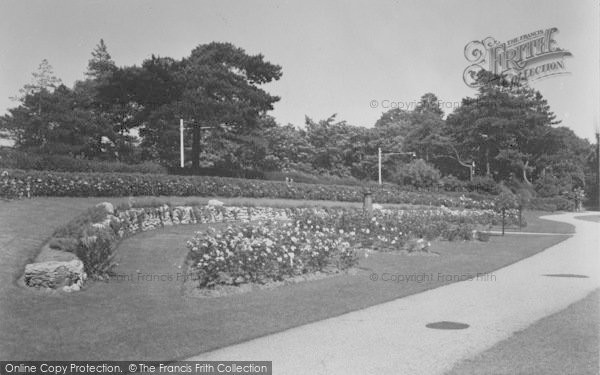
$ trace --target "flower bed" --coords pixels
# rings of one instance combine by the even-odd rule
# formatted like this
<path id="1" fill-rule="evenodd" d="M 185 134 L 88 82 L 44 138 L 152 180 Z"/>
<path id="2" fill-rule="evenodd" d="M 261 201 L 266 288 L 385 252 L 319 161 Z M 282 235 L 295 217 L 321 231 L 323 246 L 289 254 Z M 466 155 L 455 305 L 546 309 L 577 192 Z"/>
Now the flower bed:
<path id="1" fill-rule="evenodd" d="M 44 196 L 67 196 L 71 197 L 110 196 L 208 196 L 291 199 L 345 201 L 362 202 L 365 188 L 358 186 L 302 184 L 298 183 L 288 184 L 278 181 L 247 180 L 243 179 L 203 176 L 181 176 L 150 174 L 94 173 L 66 173 L 35 171 L 7 170 L 0 173 L 0 197 L 9 198 Z M 492 196 L 473 194 L 468 196 L 451 193 L 416 192 L 406 191 L 399 187 L 387 185 L 381 187 L 372 187 L 374 201 L 381 203 L 391 203 L 485 209 L 494 207 Z"/>
<path id="2" fill-rule="evenodd" d="M 115 265 L 115 249 L 122 238 L 141 232 L 168 226 L 183 224 L 233 222 L 224 232 L 212 230 L 197 235 L 188 245 L 190 252 L 188 259 L 202 286 L 212 286 L 218 284 L 236 284 L 253 282 L 278 281 L 287 277 L 320 271 L 345 270 L 356 263 L 356 247 L 361 246 L 383 250 L 400 249 L 412 238 L 473 239 L 473 229 L 495 224 L 500 220 L 499 214 L 492 210 L 454 210 L 446 208 L 423 210 L 377 210 L 372 218 L 366 220 L 359 209 L 329 208 L 292 208 L 201 206 L 171 206 L 160 203 L 151 207 L 125 207 L 116 209 L 109 203 L 104 202 L 89 210 L 55 232 L 49 243 L 49 249 L 73 253 L 82 261 L 86 275 L 96 279 L 103 279 L 111 274 Z M 41 286 L 35 279 L 27 279 L 26 285 Z M 517 213 L 510 211 L 508 217 L 517 221 Z M 44 285 L 54 286 L 53 280 L 43 280 Z"/>
<path id="3" fill-rule="evenodd" d="M 426 239 L 463 240 L 473 240 L 477 229 L 498 223 L 501 215 L 492 210 L 478 211 L 465 210 L 459 211 L 441 208 L 429 210 L 377 210 L 371 218 L 365 217 L 359 209 L 331 209 L 301 209 L 294 212 L 289 221 L 268 220 L 264 222 L 232 225 L 221 231 L 213 229 L 197 233 L 187 244 L 189 250 L 188 263 L 198 287 L 214 287 L 220 285 L 238 285 L 248 283 L 262 283 L 281 281 L 295 276 L 317 272 L 335 272 L 349 268 L 357 263 L 357 250 L 361 248 L 376 249 L 385 251 L 405 249 L 408 242 L 414 239 L 419 239 L 418 245 Z M 518 220 L 516 211 L 510 211 L 507 216 L 513 220 Z M 412 249 L 423 250 L 427 246 L 408 246 Z"/>
<path id="4" fill-rule="evenodd" d="M 223 231 L 209 230 L 198 234 L 188 243 L 189 253 L 188 260 L 192 265 L 193 279 L 198 281 L 198 287 L 212 287 L 219 284 L 236 285 L 247 283 L 265 283 L 271 281 L 281 281 L 292 276 L 324 271 L 328 268 L 344 270 L 356 264 L 356 254 L 348 242 L 344 240 L 344 236 L 333 236 L 326 227 L 308 229 L 297 219 L 292 222 L 280 222 L 273 220 L 251 224 L 229 226 Z"/>

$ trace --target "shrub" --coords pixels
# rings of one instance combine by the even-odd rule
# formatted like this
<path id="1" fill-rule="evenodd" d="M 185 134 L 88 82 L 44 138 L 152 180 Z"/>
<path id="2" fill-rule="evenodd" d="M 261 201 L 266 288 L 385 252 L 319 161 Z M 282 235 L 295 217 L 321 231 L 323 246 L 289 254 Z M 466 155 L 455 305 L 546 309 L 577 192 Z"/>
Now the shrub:
<path id="1" fill-rule="evenodd" d="M 447 191 L 460 192 L 466 191 L 468 186 L 467 182 L 460 180 L 456 177 L 452 175 L 448 175 L 440 179 L 439 183 L 442 188 Z"/>
<path id="2" fill-rule="evenodd" d="M 363 198 L 364 188 L 360 186 L 332 185 L 321 185 L 294 183 L 289 185 L 284 182 L 239 179 L 204 176 L 184 176 L 141 174 L 101 173 L 75 173 L 10 170 L 0 172 L 0 191 L 7 199 L 23 196 L 58 196 L 81 197 L 97 196 L 101 197 L 112 196 L 157 196 L 161 195 L 180 196 L 204 196 L 293 199 L 314 200 L 349 201 L 361 202 Z M 478 208 L 485 209 L 494 206 L 490 196 L 471 198 L 454 193 L 410 192 L 393 185 L 372 186 L 374 201 L 380 203 L 391 203 L 454 207 Z"/>
<path id="3" fill-rule="evenodd" d="M 89 276 L 97 278 L 102 278 L 106 276 L 111 275 L 113 270 L 116 265 L 113 261 L 114 255 L 114 243 L 115 239 L 109 234 L 105 232 L 99 232 L 98 234 L 91 236 L 86 236 L 81 238 L 76 249 L 75 254 L 84 264 L 85 271 Z"/>
<path id="4" fill-rule="evenodd" d="M 542 177 L 537 179 L 534 183 L 534 187 L 536 192 L 538 196 L 545 198 L 549 198 L 559 196 L 560 192 L 569 191 L 572 189 L 572 184 L 569 178 L 559 178 L 551 174 L 547 174 Z"/>
<path id="5" fill-rule="evenodd" d="M 139 164 L 129 164 L 121 162 L 98 161 L 78 158 L 62 155 L 42 155 L 18 150 L 6 147 L 0 147 L 0 168 L 10 169 L 37 170 L 61 172 L 107 172 L 130 173 L 141 173 L 166 174 L 166 169 L 159 164 L 147 161 Z"/>
<path id="6" fill-rule="evenodd" d="M 400 167 L 392 174 L 391 179 L 394 182 L 401 185 L 412 185 L 416 187 L 431 187 L 437 185 L 440 179 L 441 175 L 438 169 L 421 159 L 419 159 L 407 164 L 405 164 Z"/>
<path id="7" fill-rule="evenodd" d="M 84 230 L 94 223 L 102 222 L 107 216 L 106 210 L 102 207 L 91 207 L 82 214 L 76 217 L 65 225 L 60 227 L 54 232 L 53 237 L 58 238 L 79 238 L 83 236 Z"/>
<path id="8" fill-rule="evenodd" d="M 475 191 L 481 193 L 493 194 L 495 195 L 500 194 L 501 190 L 499 184 L 495 182 L 491 176 L 474 176 L 472 181 L 467 182 L 467 188 L 471 191 Z"/>
<path id="9" fill-rule="evenodd" d="M 538 197 L 536 198 L 532 198 L 529 202 L 527 208 L 534 210 L 548 211 L 552 212 L 557 211 L 573 211 L 575 208 L 575 202 L 571 200 L 567 199 L 563 197 L 543 198 Z"/>

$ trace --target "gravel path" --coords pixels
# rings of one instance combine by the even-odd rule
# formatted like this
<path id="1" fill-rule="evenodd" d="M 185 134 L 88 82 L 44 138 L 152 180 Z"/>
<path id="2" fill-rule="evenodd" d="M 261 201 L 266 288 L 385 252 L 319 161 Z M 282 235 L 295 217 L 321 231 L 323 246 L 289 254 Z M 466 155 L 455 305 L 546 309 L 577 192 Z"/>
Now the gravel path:
<path id="1" fill-rule="evenodd" d="M 196 356 L 189 360 L 273 360 L 273 372 L 279 374 L 442 374 L 458 361 L 472 356 L 489 348 L 496 343 L 529 326 L 540 319 L 559 311 L 581 299 L 600 286 L 600 279 L 598 275 L 600 232 L 598 223 L 575 219 L 580 213 L 547 216 L 548 219 L 570 223 L 576 227 L 576 235 L 536 255 L 494 272 L 492 278 L 460 282 L 350 313 Z M 460 330 L 442 330 L 426 328 L 427 323 L 450 321 L 468 324 L 469 328 Z"/>

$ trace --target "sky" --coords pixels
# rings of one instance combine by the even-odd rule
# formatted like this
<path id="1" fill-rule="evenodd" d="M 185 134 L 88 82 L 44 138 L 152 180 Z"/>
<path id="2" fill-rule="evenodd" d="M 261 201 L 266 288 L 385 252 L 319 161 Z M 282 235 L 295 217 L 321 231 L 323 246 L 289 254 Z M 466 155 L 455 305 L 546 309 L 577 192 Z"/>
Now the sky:
<path id="1" fill-rule="evenodd" d="M 600 17 L 599 2 L 595 0 L 401 0 L 345 0 L 273 1 L 269 0 L 223 1 L 158 1 L 154 0 L 100 1 L 0 0 L 0 114 L 18 104 L 8 98 L 16 95 L 23 85 L 29 82 L 42 59 L 48 59 L 56 74 L 68 86 L 83 78 L 91 52 L 102 37 L 117 66 L 139 65 L 152 54 L 179 59 L 188 56 L 194 47 L 213 41 L 230 42 L 252 54 L 262 53 L 267 60 L 282 67 L 283 77 L 278 81 L 265 85 L 266 91 L 282 97 L 270 114 L 281 124 L 303 125 L 306 115 L 317 121 L 337 113 L 337 119 L 359 126 L 372 126 L 382 113 L 395 106 L 410 110 L 424 93 L 431 92 L 437 95 L 447 114 L 465 97 L 475 95 L 475 90 L 463 83 L 462 72 L 469 64 L 464 55 L 465 44 L 491 36 L 502 42 L 540 29 L 559 28 L 555 38 L 559 47 L 571 52 L 573 56 L 565 59 L 567 75 L 547 78 L 530 84 L 544 95 L 562 125 L 573 129 L 577 135 L 592 140 L 598 125 L 600 101 Z"/>

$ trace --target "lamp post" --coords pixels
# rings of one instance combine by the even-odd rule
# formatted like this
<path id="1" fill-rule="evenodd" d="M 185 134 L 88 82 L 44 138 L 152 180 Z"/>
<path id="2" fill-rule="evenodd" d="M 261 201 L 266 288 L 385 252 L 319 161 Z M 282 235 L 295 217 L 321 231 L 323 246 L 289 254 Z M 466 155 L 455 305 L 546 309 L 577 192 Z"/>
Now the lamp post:
<path id="1" fill-rule="evenodd" d="M 378 184 L 381 185 L 382 185 L 382 152 L 381 148 L 378 148 Z"/>
<path id="2" fill-rule="evenodd" d="M 184 168 L 184 161 L 185 163 L 184 156 L 184 124 L 183 119 L 180 119 L 180 167 L 183 168 Z"/>
<path id="3" fill-rule="evenodd" d="M 398 152 L 382 153 L 382 152 L 381 148 L 378 148 L 378 181 L 379 185 L 382 185 L 382 155 L 389 155 L 387 156 L 396 155 L 411 155 L 412 157 L 416 157 L 416 156 L 415 152 Z"/>

